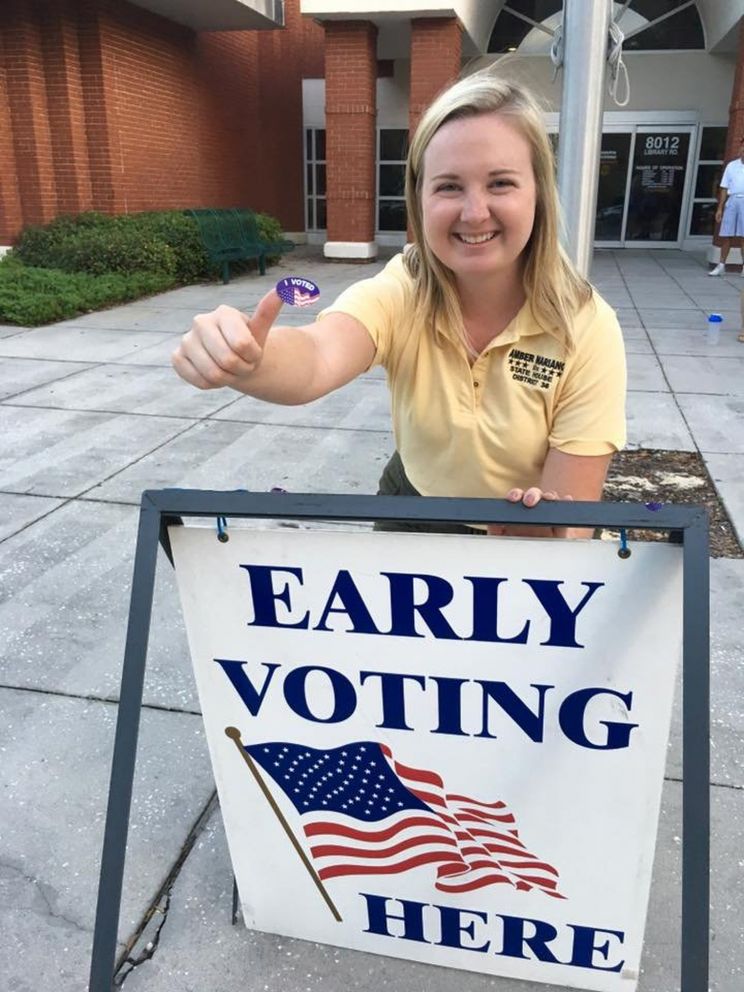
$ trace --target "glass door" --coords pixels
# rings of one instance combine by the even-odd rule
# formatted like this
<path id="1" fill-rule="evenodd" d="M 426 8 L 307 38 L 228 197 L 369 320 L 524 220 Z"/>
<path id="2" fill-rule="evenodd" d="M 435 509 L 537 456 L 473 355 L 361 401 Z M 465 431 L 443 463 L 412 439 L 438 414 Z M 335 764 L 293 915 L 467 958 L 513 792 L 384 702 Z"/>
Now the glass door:
<path id="1" fill-rule="evenodd" d="M 596 242 L 606 245 L 622 245 L 623 234 L 632 138 L 632 132 L 608 132 L 602 134 L 594 237 Z"/>
<path id="2" fill-rule="evenodd" d="M 627 244 L 649 243 L 675 245 L 679 242 L 685 184 L 691 144 L 692 128 L 676 128 L 672 127 L 640 128 L 636 130 L 632 162 L 632 171 L 624 239 Z"/>
<path id="3" fill-rule="evenodd" d="M 689 126 L 623 127 L 617 125 L 602 134 L 595 227 L 595 244 L 607 247 L 639 246 L 658 247 L 676 246 L 680 241 L 680 226 L 685 215 L 684 204 L 694 128 Z"/>

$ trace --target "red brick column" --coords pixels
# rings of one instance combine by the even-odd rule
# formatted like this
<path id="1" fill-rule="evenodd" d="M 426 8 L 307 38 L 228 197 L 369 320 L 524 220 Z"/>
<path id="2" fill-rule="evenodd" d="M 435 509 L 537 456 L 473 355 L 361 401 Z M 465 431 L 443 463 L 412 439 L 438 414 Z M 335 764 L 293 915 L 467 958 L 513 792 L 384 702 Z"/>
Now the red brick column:
<path id="1" fill-rule="evenodd" d="M 0 245 L 5 246 L 11 244 L 23 226 L 23 221 L 19 188 L 18 186 L 15 154 L 13 144 L 13 131 L 6 82 L 6 70 L 0 67 Z"/>
<path id="2" fill-rule="evenodd" d="M 729 124 L 727 138 L 725 160 L 729 161 L 739 155 L 739 139 L 744 133 L 744 19 L 742 19 L 739 31 L 737 62 L 729 111 Z"/>
<path id="3" fill-rule="evenodd" d="M 409 138 L 412 138 L 422 114 L 439 92 L 458 77 L 461 67 L 461 27 L 456 18 L 423 18 L 411 20 L 411 44 L 409 118 Z M 407 232 L 408 241 L 412 241 L 413 234 L 409 225 Z"/>
<path id="4" fill-rule="evenodd" d="M 439 92 L 459 76 L 461 65 L 461 27 L 456 18 L 424 18 L 411 20 L 411 50 L 409 114 L 409 132 L 412 136 L 423 112 Z"/>
<path id="5" fill-rule="evenodd" d="M 57 209 L 51 135 L 47 113 L 42 44 L 36 20 L 34 5 L 27 0 L 7 0 L 3 7 L 0 23 L 5 71 L 6 99 L 10 114 L 18 192 L 24 223 L 45 223 L 54 217 Z"/>
<path id="6" fill-rule="evenodd" d="M 729 121 L 724 159 L 725 163 L 739 156 L 739 138 L 744 134 L 744 19 L 741 20 L 739 31 L 737 61 L 729 110 Z M 717 262 L 720 258 L 720 249 L 721 242 L 718 232 L 719 225 L 717 224 L 713 241 L 713 247 L 708 252 L 708 262 Z M 733 249 L 728 261 L 735 260 L 739 249 Z"/>
<path id="7" fill-rule="evenodd" d="M 376 149 L 376 26 L 366 21 L 332 21 L 325 24 L 325 45 L 327 193 L 327 241 L 324 248 L 325 257 L 366 260 L 376 257 L 375 231 Z"/>
<path id="8" fill-rule="evenodd" d="M 78 40 L 81 63 L 85 66 L 83 93 L 86 132 L 88 143 L 89 170 L 93 202 L 96 210 L 113 214 L 126 212 L 125 176 L 120 134 L 113 45 L 108 36 L 110 25 L 98 0 L 80 0 L 81 13 Z"/>
<path id="9" fill-rule="evenodd" d="M 92 194 L 85 123 L 83 89 L 75 9 L 68 0 L 58 0 L 53 11 L 48 13 L 41 25 L 44 58 L 48 115 L 51 127 L 55 178 L 59 212 L 72 214 L 92 209 Z"/>

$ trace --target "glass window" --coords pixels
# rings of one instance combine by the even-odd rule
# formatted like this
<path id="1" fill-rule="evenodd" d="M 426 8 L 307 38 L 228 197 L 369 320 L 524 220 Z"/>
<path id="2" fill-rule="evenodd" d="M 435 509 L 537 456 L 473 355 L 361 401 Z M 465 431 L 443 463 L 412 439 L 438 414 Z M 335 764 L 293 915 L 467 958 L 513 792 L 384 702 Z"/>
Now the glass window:
<path id="1" fill-rule="evenodd" d="M 717 197 L 724 166 L 722 162 L 715 164 L 702 164 L 698 166 L 695 191 L 694 196 L 696 199 L 715 198 Z"/>
<path id="2" fill-rule="evenodd" d="M 689 6 L 656 24 L 652 25 L 625 39 L 623 47 L 625 51 L 646 50 L 677 50 L 704 49 L 704 37 L 699 15 L 695 6 Z M 632 7 L 640 13 L 644 13 L 640 8 L 645 5 L 637 1 Z M 662 6 L 676 6 L 663 3 Z"/>
<path id="3" fill-rule="evenodd" d="M 381 129 L 380 134 L 380 161 L 405 161 L 407 155 L 408 145 L 408 131 L 403 129 Z"/>
<path id="4" fill-rule="evenodd" d="M 702 133 L 700 156 L 700 161 L 723 161 L 725 154 L 725 148 L 727 136 L 727 127 L 704 127 Z"/>
<path id="5" fill-rule="evenodd" d="M 690 228 L 690 236 L 704 236 L 710 238 L 714 235 L 716 202 L 705 202 L 703 203 L 695 203 L 693 206 Z"/>
<path id="6" fill-rule="evenodd" d="M 379 167 L 379 196 L 383 196 L 404 197 L 405 167 L 401 164 L 383 164 L 381 163 Z"/>
<path id="7" fill-rule="evenodd" d="M 627 8 L 637 16 L 631 20 L 627 13 L 620 23 L 621 28 L 631 36 L 625 38 L 624 47 L 625 51 L 692 49 L 704 49 L 704 35 L 698 11 L 694 4 L 685 6 L 687 0 L 631 0 Z M 562 8 L 562 0 L 506 0 L 494 25 L 488 48 L 490 54 L 517 50 L 534 28 L 525 17 L 536 23 L 553 27 Z M 670 15 L 657 24 L 637 30 L 640 17 L 650 23 L 665 15 Z M 614 7 L 616 18 L 624 7 L 616 1 Z M 545 38 L 546 51 L 550 40 L 546 33 Z"/>
<path id="8" fill-rule="evenodd" d="M 326 164 L 317 164 L 315 173 L 316 177 L 316 190 L 318 195 L 326 195 Z"/>
<path id="9" fill-rule="evenodd" d="M 405 231 L 407 226 L 404 195 L 405 187 L 405 161 L 408 145 L 408 130 L 384 128 L 379 130 L 379 155 L 377 171 L 377 191 L 378 197 L 377 230 L 381 232 L 394 232 Z"/>
<path id="10" fill-rule="evenodd" d="M 632 0 L 630 7 L 647 20 L 651 21 L 671 12 L 682 5 L 687 0 Z"/>
<path id="11" fill-rule="evenodd" d="M 325 130 L 309 128 L 305 130 L 305 141 L 306 173 L 305 183 L 306 205 L 306 230 L 324 230 L 326 225 L 325 216 L 326 171 L 325 158 Z"/>
<path id="12" fill-rule="evenodd" d="M 690 220 L 689 236 L 711 237 L 714 232 L 718 191 L 723 170 L 727 128 L 719 126 L 702 127 L 700 151 L 696 175 L 693 205 Z"/>
<path id="13" fill-rule="evenodd" d="M 407 226 L 405 204 L 403 200 L 388 200 L 380 199 L 378 209 L 378 231 L 392 231 L 396 232 L 405 231 Z"/>

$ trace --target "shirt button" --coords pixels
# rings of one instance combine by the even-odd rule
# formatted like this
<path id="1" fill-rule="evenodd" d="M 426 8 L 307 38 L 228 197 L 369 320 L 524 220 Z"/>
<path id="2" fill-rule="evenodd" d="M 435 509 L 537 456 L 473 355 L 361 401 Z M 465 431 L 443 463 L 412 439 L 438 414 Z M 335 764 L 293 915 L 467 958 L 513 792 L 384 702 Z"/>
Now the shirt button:
<path id="1" fill-rule="evenodd" d="M 480 382 L 476 380 L 475 380 L 473 384 L 475 389 L 479 388 L 480 384 Z"/>

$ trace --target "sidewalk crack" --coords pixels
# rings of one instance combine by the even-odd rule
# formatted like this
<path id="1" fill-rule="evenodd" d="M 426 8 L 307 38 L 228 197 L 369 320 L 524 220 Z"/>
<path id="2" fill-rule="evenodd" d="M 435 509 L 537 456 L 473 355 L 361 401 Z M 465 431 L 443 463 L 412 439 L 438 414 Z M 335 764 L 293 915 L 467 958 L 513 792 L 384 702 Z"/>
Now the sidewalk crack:
<path id="1" fill-rule="evenodd" d="M 118 962 L 113 982 L 113 988 L 120 989 L 134 969 L 153 958 L 159 944 L 162 931 L 167 920 L 170 907 L 172 890 L 179 876 L 180 872 L 198 837 L 203 831 L 213 811 L 217 805 L 217 793 L 213 791 L 206 804 L 194 823 L 177 858 L 140 923 L 128 941 L 123 955 Z"/>

